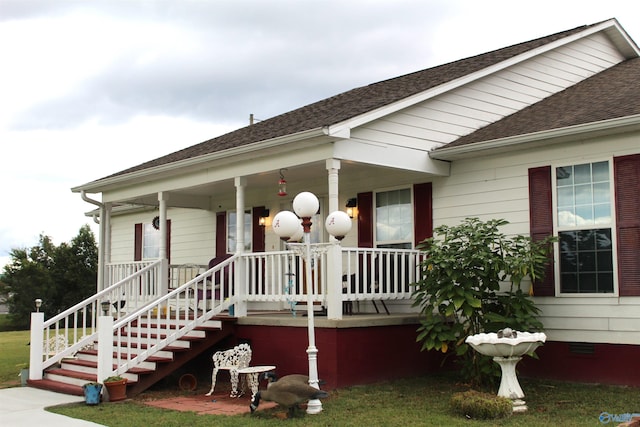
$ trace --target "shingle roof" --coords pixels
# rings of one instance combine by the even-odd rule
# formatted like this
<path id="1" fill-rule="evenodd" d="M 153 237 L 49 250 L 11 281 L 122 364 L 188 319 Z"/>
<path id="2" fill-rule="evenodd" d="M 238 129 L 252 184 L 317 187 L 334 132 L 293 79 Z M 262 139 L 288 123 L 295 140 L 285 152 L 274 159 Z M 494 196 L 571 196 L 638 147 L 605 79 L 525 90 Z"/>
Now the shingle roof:
<path id="1" fill-rule="evenodd" d="M 640 114 L 640 57 L 625 61 L 526 108 L 452 142 L 441 148 L 457 147 L 485 141 L 584 124 Z"/>
<path id="2" fill-rule="evenodd" d="M 117 173 L 105 178 L 122 175 L 232 148 L 336 124 L 350 119 L 435 87 L 480 70 L 554 41 L 582 31 L 596 24 L 576 28 L 475 56 L 361 87 L 337 95 L 237 130 Z"/>

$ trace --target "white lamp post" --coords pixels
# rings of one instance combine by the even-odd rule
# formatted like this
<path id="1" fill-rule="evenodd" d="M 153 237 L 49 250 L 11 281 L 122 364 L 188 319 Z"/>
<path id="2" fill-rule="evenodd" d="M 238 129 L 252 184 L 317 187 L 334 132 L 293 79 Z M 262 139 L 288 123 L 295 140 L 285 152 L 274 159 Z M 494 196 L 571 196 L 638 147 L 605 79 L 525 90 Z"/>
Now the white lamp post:
<path id="1" fill-rule="evenodd" d="M 311 218 L 318 210 L 319 206 L 318 198 L 310 192 L 301 192 L 293 199 L 293 207 L 295 214 L 289 211 L 282 211 L 275 215 L 272 225 L 274 232 L 283 240 L 287 242 L 298 236 L 301 223 L 304 235 L 304 243 L 287 243 L 288 247 L 299 255 L 303 256 L 306 264 L 307 302 L 308 338 L 309 384 L 319 390 L 318 379 L 317 356 L 318 350 L 315 344 L 315 333 L 313 303 L 313 288 L 311 268 L 312 254 L 312 246 L 310 242 Z M 335 211 L 328 215 L 325 225 L 328 232 L 339 241 L 351 230 L 351 220 L 345 212 Z M 322 405 L 319 399 L 313 399 L 308 402 L 307 413 L 316 414 L 322 411 Z M 327 244 L 314 244 L 313 247 L 315 255 L 324 252 L 334 243 Z"/>

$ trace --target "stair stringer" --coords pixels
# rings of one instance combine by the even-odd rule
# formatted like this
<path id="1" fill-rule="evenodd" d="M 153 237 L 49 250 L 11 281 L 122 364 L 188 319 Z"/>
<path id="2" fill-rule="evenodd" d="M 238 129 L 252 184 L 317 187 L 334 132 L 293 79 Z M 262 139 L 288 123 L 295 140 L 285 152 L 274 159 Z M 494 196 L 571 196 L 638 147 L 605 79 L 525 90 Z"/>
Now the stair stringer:
<path id="1" fill-rule="evenodd" d="M 137 382 L 131 384 L 127 389 L 128 396 L 132 397 L 142 392 L 172 373 L 215 345 L 230 336 L 236 335 L 236 318 L 218 318 L 222 323 L 222 328 L 218 330 L 208 330 L 206 338 L 191 341 L 191 345 L 188 351 L 177 351 L 173 352 L 174 357 L 171 362 L 159 364 L 153 372 L 146 374 L 139 374 L 139 378 Z"/>

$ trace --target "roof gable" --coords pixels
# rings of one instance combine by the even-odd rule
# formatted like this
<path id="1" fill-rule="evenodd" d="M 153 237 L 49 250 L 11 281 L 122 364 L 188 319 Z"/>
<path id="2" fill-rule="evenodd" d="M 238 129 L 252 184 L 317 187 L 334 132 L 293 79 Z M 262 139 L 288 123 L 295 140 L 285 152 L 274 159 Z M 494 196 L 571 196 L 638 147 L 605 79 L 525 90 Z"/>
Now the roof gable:
<path id="1" fill-rule="evenodd" d="M 619 118 L 640 115 L 640 57 L 625 61 L 572 86 L 560 92 L 494 123 L 488 125 L 468 135 L 459 138 L 440 149 L 436 149 L 435 157 L 439 157 L 436 153 L 483 142 L 546 131 L 576 126 Z"/>
<path id="2" fill-rule="evenodd" d="M 308 105 L 240 129 L 122 171 L 75 189 L 77 191 L 110 178 L 123 176 L 136 172 L 149 170 L 247 145 L 264 142 L 317 129 L 321 129 L 348 121 L 374 111 L 481 71 L 562 39 L 585 32 L 603 23 L 600 23 L 576 28 L 475 56 L 357 88 Z"/>

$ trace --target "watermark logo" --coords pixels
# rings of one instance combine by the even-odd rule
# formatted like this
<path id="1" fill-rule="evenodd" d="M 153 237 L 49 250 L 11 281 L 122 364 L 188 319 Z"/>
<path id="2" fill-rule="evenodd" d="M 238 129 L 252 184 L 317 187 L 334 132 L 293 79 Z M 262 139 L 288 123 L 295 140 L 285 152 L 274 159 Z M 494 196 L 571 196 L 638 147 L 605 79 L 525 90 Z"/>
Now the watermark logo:
<path id="1" fill-rule="evenodd" d="M 631 413 L 613 414 L 606 412 L 602 412 L 599 417 L 599 420 L 602 424 L 606 424 L 614 422 L 617 423 L 629 422 L 635 417 L 640 417 L 640 413 Z"/>

